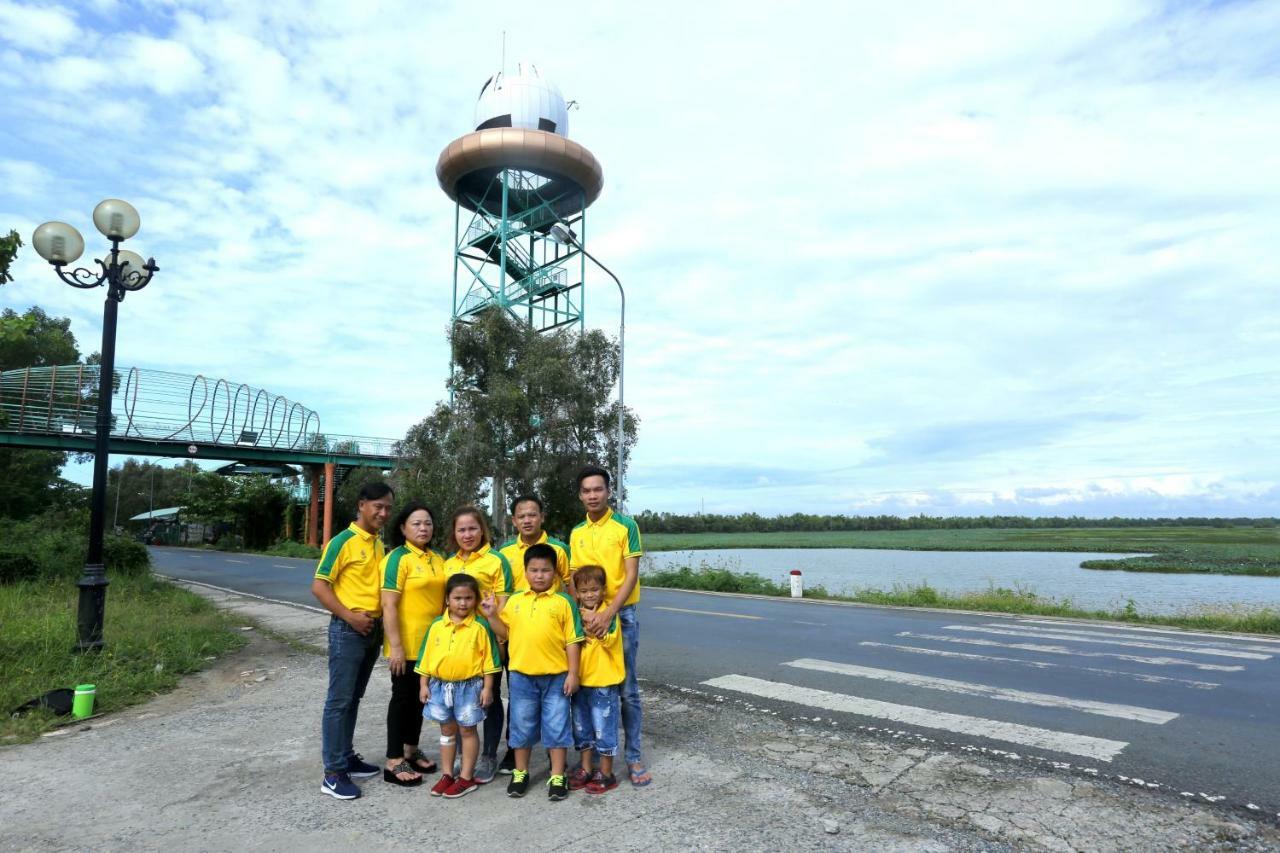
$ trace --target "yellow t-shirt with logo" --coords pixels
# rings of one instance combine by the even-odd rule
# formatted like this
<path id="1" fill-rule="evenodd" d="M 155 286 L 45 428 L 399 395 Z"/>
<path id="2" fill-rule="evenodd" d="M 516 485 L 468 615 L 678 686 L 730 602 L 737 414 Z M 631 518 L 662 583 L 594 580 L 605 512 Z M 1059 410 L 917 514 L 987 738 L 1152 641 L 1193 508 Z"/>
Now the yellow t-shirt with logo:
<path id="1" fill-rule="evenodd" d="M 481 599 L 490 592 L 497 596 L 507 596 L 512 593 L 514 580 L 510 564 L 503 555 L 487 544 L 465 558 L 456 553 L 445 561 L 446 576 L 450 576 L 458 572 L 464 572 L 476 578 L 480 589 Z"/>
<path id="2" fill-rule="evenodd" d="M 585 640 L 580 614 L 576 602 L 565 593 L 548 591 L 540 593 L 526 590 L 510 596 L 499 615 L 508 628 L 509 669 L 530 676 L 558 674 L 568 671 L 567 646 Z"/>
<path id="3" fill-rule="evenodd" d="M 530 545 L 526 545 L 521 538 L 518 536 L 502 546 L 499 552 L 508 560 L 513 576 L 513 591 L 518 592 L 530 588 L 525 573 L 524 556 Z M 549 536 L 544 530 L 536 544 L 549 544 L 556 552 L 556 579 L 551 591 L 558 591 L 566 587 L 570 576 L 570 565 L 569 546 L 560 540 Z"/>
<path id="4" fill-rule="evenodd" d="M 425 633 L 431 622 L 444 612 L 446 575 L 443 555 L 436 551 L 419 549 L 410 542 L 388 552 L 381 562 L 382 590 L 400 593 L 396 611 L 402 647 L 406 656 L 414 654 L 420 646 Z M 389 636 L 384 639 L 384 655 L 391 656 L 391 646 Z"/>
<path id="5" fill-rule="evenodd" d="M 603 637 L 598 638 L 591 635 L 586 635 L 580 658 L 580 684 L 584 687 L 606 687 L 621 684 L 625 678 L 625 665 L 619 619 L 614 615 Z M 606 609 L 607 605 L 602 602 L 596 612 Z"/>
<path id="6" fill-rule="evenodd" d="M 570 533 L 570 555 L 571 569 L 575 570 L 586 565 L 599 565 L 604 569 L 606 577 L 605 603 L 611 603 L 625 579 L 626 575 L 624 563 L 627 558 L 641 556 L 643 552 L 639 527 L 631 517 L 615 513 L 611 508 L 596 522 L 588 518 L 580 523 Z M 640 596 L 639 578 L 623 606 L 637 603 Z"/>
<path id="7" fill-rule="evenodd" d="M 473 613 L 460 623 L 454 623 L 448 614 L 438 617 L 429 625 L 417 654 L 416 673 L 446 681 L 464 681 L 486 674 L 502 671 L 498 642 L 489 624 L 484 618 Z"/>
<path id="8" fill-rule="evenodd" d="M 337 598 L 347 609 L 368 613 L 375 617 L 381 616 L 381 602 L 380 597 L 381 577 L 379 567 L 384 556 L 383 544 L 376 534 L 365 531 L 353 522 L 346 529 L 338 533 L 326 545 L 314 576 L 331 584 Z"/>

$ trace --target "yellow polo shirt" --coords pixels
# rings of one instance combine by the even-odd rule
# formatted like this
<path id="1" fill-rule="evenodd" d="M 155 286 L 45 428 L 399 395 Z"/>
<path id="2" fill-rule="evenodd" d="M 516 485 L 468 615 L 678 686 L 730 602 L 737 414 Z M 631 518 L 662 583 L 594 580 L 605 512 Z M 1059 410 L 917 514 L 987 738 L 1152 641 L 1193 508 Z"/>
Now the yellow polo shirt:
<path id="1" fill-rule="evenodd" d="M 524 544 L 521 538 L 518 536 L 501 547 L 500 552 L 508 561 L 512 569 L 514 591 L 518 592 L 530 588 L 524 570 L 524 554 L 530 546 Z M 557 558 L 556 565 L 557 579 L 551 591 L 558 591 L 567 585 L 570 574 L 569 546 L 560 540 L 550 537 L 544 530 L 536 544 L 550 544 L 556 552 Z"/>
<path id="2" fill-rule="evenodd" d="M 585 640 L 580 614 L 577 605 L 566 593 L 548 591 L 541 593 L 525 590 L 510 597 L 499 615 L 508 628 L 509 669 L 531 676 L 558 674 L 568 671 L 567 646 Z"/>
<path id="3" fill-rule="evenodd" d="M 381 562 L 382 590 L 400 593 L 396 610 L 402 648 L 407 656 L 412 655 L 420 646 L 425 633 L 431 622 L 444 612 L 444 593 L 446 578 L 443 555 L 433 550 L 424 551 L 408 542 L 388 553 Z M 390 657 L 391 647 L 388 636 L 384 641 L 384 655 Z"/>
<path id="4" fill-rule="evenodd" d="M 486 544 L 464 559 L 458 553 L 450 557 L 445 562 L 446 576 L 450 576 L 458 572 L 464 572 L 476 578 L 480 589 L 481 598 L 491 591 L 495 596 L 509 596 L 513 590 L 513 573 L 506 557 Z"/>
<path id="5" fill-rule="evenodd" d="M 619 619 L 615 614 L 604 636 L 600 638 L 590 635 L 586 636 L 580 659 L 580 684 L 584 687 L 606 687 L 621 684 L 625 678 L 625 665 Z M 603 601 L 597 611 L 602 610 L 607 606 Z"/>
<path id="6" fill-rule="evenodd" d="M 376 534 L 367 532 L 353 522 L 346 529 L 334 536 L 326 545 L 314 576 L 330 583 L 337 598 L 347 609 L 368 613 L 376 617 L 381 615 L 380 587 L 382 582 L 379 567 L 384 555 L 383 543 Z"/>
<path id="7" fill-rule="evenodd" d="M 606 578 L 606 603 L 611 602 L 625 580 L 624 560 L 630 557 L 639 557 L 643 553 L 639 528 L 633 519 L 609 509 L 599 521 L 584 520 L 571 531 L 570 542 L 571 569 L 575 570 L 586 565 L 598 565 L 604 568 Z M 623 603 L 623 607 L 637 603 L 640 596 L 639 578 L 629 597 Z"/>
<path id="8" fill-rule="evenodd" d="M 459 623 L 454 623 L 448 614 L 440 616 L 429 625 L 417 655 L 416 673 L 447 681 L 464 681 L 486 674 L 502 671 L 498 642 L 489 624 L 484 618 L 473 613 Z"/>

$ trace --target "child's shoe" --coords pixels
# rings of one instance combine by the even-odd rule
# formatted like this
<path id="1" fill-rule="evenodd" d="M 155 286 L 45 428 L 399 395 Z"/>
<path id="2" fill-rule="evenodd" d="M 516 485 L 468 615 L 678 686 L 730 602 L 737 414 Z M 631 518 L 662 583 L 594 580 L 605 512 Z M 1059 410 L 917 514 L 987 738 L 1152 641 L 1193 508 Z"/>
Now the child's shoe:
<path id="1" fill-rule="evenodd" d="M 449 789 L 441 794 L 445 798 L 459 798 L 467 794 L 476 789 L 478 785 L 475 779 L 468 779 L 456 778 L 453 782 Z"/>
<path id="2" fill-rule="evenodd" d="M 455 777 L 445 772 L 434 786 L 430 790 L 430 795 L 438 797 L 443 795 L 454 783 Z"/>
<path id="3" fill-rule="evenodd" d="M 592 778 L 592 773 L 580 766 L 576 766 L 568 775 L 568 786 L 569 790 L 579 790 L 585 787 Z"/>
<path id="4" fill-rule="evenodd" d="M 512 777 L 507 787 L 507 793 L 509 797 L 518 798 L 525 796 L 528 786 L 528 780 L 529 774 L 527 770 L 523 771 L 518 769 L 513 769 L 512 773 Z"/>
<path id="5" fill-rule="evenodd" d="M 569 791 L 565 775 L 552 775 L 548 781 L 548 798 L 552 801 L 559 801 L 567 798 Z"/>
<path id="6" fill-rule="evenodd" d="M 591 778 L 584 787 L 587 794 L 604 794 L 618 787 L 618 781 L 615 775 L 612 774 L 606 775 L 598 770 L 593 773 Z"/>

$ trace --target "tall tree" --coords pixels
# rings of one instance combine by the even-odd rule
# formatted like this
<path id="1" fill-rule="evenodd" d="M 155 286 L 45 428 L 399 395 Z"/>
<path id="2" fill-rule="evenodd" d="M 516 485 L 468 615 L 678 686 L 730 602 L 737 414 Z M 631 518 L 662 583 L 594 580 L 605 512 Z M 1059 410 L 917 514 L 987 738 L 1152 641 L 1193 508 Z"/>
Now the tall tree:
<path id="1" fill-rule="evenodd" d="M 5 236 L 0 238 L 0 285 L 13 281 L 13 278 L 9 271 L 12 263 L 16 256 L 18 248 L 23 245 L 17 230 L 12 230 Z"/>
<path id="2" fill-rule="evenodd" d="M 444 513 L 462 503 L 488 501 L 498 532 L 506 532 L 507 502 L 518 493 L 528 491 L 541 495 L 548 511 L 548 529 L 564 535 L 581 513 L 573 487 L 573 474 L 585 463 L 603 464 L 612 471 L 616 457 L 617 403 L 609 401 L 619 368 L 618 346 L 599 331 L 538 333 L 493 308 L 471 322 L 455 324 L 449 335 L 455 369 L 448 386 L 453 396 L 452 404 L 441 402 L 426 419 L 410 429 L 401 445 L 396 481 L 406 496 L 421 497 Z M 628 458 L 636 437 L 638 419 L 628 410 L 624 415 L 624 455 Z"/>

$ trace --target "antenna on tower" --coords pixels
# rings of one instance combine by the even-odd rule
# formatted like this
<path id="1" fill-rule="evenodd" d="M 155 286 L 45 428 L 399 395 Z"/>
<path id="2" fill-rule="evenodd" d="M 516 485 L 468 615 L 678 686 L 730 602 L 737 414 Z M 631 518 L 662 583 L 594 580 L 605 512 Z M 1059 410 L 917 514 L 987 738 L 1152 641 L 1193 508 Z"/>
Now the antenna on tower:
<path id="1" fill-rule="evenodd" d="M 505 78 L 505 64 L 506 42 L 506 31 L 502 30 L 502 43 L 501 70 Z"/>

